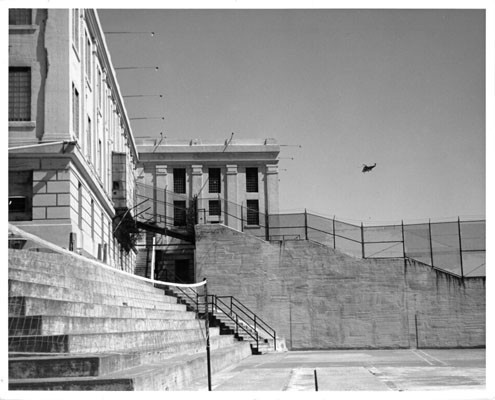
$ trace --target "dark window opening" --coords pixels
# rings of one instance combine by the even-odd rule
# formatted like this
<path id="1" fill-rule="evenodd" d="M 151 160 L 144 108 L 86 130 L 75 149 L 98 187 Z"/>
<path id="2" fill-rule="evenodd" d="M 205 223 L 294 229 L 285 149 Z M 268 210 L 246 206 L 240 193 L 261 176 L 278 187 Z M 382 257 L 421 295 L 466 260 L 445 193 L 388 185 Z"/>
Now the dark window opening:
<path id="1" fill-rule="evenodd" d="M 9 219 L 11 221 L 28 221 L 32 220 L 33 175 L 32 171 L 9 171 Z"/>
<path id="2" fill-rule="evenodd" d="M 220 216 L 221 214 L 221 205 L 219 200 L 210 200 L 209 203 L 209 215 L 212 216 Z"/>
<path id="3" fill-rule="evenodd" d="M 32 23 L 32 9 L 9 9 L 9 25 L 31 25 Z"/>
<path id="4" fill-rule="evenodd" d="M 186 224 L 186 202 L 184 201 L 174 201 L 174 226 L 185 226 Z"/>
<path id="5" fill-rule="evenodd" d="M 174 168 L 173 172 L 174 188 L 174 192 L 177 193 L 186 193 L 186 172 L 185 168 Z"/>
<path id="6" fill-rule="evenodd" d="M 31 121 L 31 69 L 28 67 L 11 67 L 9 70 L 9 121 Z"/>
<path id="7" fill-rule="evenodd" d="M 220 168 L 210 168 L 209 171 L 209 193 L 221 193 L 221 172 Z"/>
<path id="8" fill-rule="evenodd" d="M 258 192 L 258 168 L 246 168 L 246 191 L 249 192 Z"/>
<path id="9" fill-rule="evenodd" d="M 188 259 L 177 259 L 174 266 L 175 268 L 175 282 L 180 283 L 191 283 L 192 281 L 192 277 L 190 273 L 190 263 Z"/>
<path id="10" fill-rule="evenodd" d="M 247 200 L 247 225 L 259 225 L 259 205 L 258 200 Z"/>

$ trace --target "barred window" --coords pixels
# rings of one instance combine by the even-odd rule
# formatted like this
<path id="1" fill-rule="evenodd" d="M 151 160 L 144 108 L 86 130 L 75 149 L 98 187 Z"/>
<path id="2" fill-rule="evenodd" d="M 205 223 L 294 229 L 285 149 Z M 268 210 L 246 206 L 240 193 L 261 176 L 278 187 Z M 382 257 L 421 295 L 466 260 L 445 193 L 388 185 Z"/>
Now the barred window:
<path id="1" fill-rule="evenodd" d="M 72 9 L 72 41 L 77 51 L 79 51 L 79 23 L 79 9 Z"/>
<path id="2" fill-rule="evenodd" d="M 186 202 L 184 201 L 174 201 L 174 226 L 185 226 L 186 224 Z"/>
<path id="3" fill-rule="evenodd" d="M 185 172 L 186 172 L 185 168 L 175 168 L 173 169 L 174 191 L 176 193 L 186 193 L 186 176 Z"/>
<path id="4" fill-rule="evenodd" d="M 219 200 L 210 200 L 209 203 L 209 215 L 212 216 L 220 216 L 221 214 L 221 204 Z"/>
<path id="5" fill-rule="evenodd" d="M 9 9 L 9 25 L 31 25 L 32 23 L 32 9 Z"/>
<path id="6" fill-rule="evenodd" d="M 220 168 L 209 168 L 209 193 L 221 193 L 221 180 L 220 176 L 221 176 Z"/>
<path id="7" fill-rule="evenodd" d="M 79 100 L 79 93 L 76 88 L 74 84 L 72 84 L 72 106 L 73 132 L 74 134 L 78 139 L 79 135 L 79 124 L 80 126 L 79 117 L 79 111 L 80 107 Z"/>
<path id="8" fill-rule="evenodd" d="M 246 191 L 249 192 L 258 192 L 258 168 L 246 168 Z"/>
<path id="9" fill-rule="evenodd" d="M 9 67 L 9 121 L 31 121 L 31 69 L 28 67 Z"/>
<path id="10" fill-rule="evenodd" d="M 258 200 L 247 200 L 247 225 L 259 225 L 259 204 Z"/>
<path id="11" fill-rule="evenodd" d="M 90 117 L 88 115 L 87 120 L 87 132 L 86 130 L 87 142 L 86 144 L 87 148 L 87 156 L 90 162 L 91 162 L 92 158 L 92 126 Z"/>

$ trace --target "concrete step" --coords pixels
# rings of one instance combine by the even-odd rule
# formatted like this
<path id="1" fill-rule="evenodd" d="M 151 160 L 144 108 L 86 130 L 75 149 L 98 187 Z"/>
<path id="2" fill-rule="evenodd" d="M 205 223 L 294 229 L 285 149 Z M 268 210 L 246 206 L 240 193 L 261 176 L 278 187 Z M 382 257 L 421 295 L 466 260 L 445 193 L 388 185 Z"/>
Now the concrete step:
<path id="1" fill-rule="evenodd" d="M 168 303 L 163 304 L 164 309 L 155 309 L 139 307 L 134 307 L 118 305 L 106 305 L 82 302 L 65 301 L 30 297 L 9 297 L 8 306 L 8 310 L 9 316 L 20 316 L 53 315 L 75 317 L 105 317 L 110 315 L 119 318 L 175 319 L 195 319 L 197 315 L 193 312 L 188 312 L 185 305 Z"/>
<path id="2" fill-rule="evenodd" d="M 54 378 L 32 379 L 9 379 L 9 390 L 110 390 L 114 391 L 135 390 L 158 390 L 162 391 L 179 390 L 187 390 L 188 385 L 207 377 L 206 354 L 202 353 L 184 356 L 184 355 L 152 364 L 145 364 L 121 371 L 110 373 L 102 377 Z M 212 373 L 216 373 L 236 363 L 249 356 L 251 352 L 247 345 L 240 342 L 211 352 L 211 361 Z"/>
<path id="3" fill-rule="evenodd" d="M 18 336 L 39 335 L 43 336 L 68 334 L 99 333 L 131 332 L 165 330 L 184 330 L 197 328 L 200 324 L 204 325 L 204 321 L 192 319 L 188 320 L 144 319 L 102 317 L 98 318 L 92 317 L 38 316 L 27 316 L 25 317 L 9 317 L 9 337 L 14 336 Z"/>
<path id="4" fill-rule="evenodd" d="M 9 379 L 23 379 L 69 377 L 101 376 L 135 367 L 141 365 L 159 362 L 171 359 L 178 354 L 184 355 L 201 353 L 205 351 L 205 341 L 193 341 L 168 345 L 158 349 L 147 349 L 143 350 L 135 349 L 128 351 L 98 354 L 64 355 L 29 354 L 27 357 L 25 353 L 9 353 Z M 213 336 L 210 341 L 210 348 L 213 351 L 236 344 L 231 336 Z"/>
<path id="5" fill-rule="evenodd" d="M 69 276 L 78 279 L 88 280 L 94 282 L 106 282 L 129 288 L 158 293 L 163 295 L 165 290 L 154 288 L 152 284 L 141 280 L 132 275 L 124 274 L 116 270 L 90 264 L 79 265 L 78 263 L 61 263 L 62 258 L 49 261 L 43 259 L 39 259 L 41 253 L 31 253 L 35 257 L 31 259 L 23 254 L 24 258 L 15 253 L 12 258 L 9 258 L 9 269 L 25 270 L 31 272 L 38 272 L 48 274 L 52 276 Z"/>
<path id="6" fill-rule="evenodd" d="M 102 293 L 110 295 L 121 296 L 128 298 L 143 299 L 176 303 L 177 299 L 171 296 L 167 296 L 162 292 L 154 290 L 160 290 L 150 286 L 147 291 L 140 288 L 131 288 L 118 285 L 117 282 L 113 283 L 106 281 L 90 281 L 83 279 L 73 278 L 70 274 L 66 276 L 58 275 L 52 275 L 45 272 L 23 270 L 12 267 L 9 268 L 8 277 L 13 280 L 52 286 L 74 290 L 75 289 L 82 291 L 89 291 L 92 293 Z"/>
<path id="7" fill-rule="evenodd" d="M 9 337 L 9 352 L 61 353 L 89 353 L 94 352 L 98 353 L 123 350 L 137 347 L 142 348 L 157 349 L 172 343 L 180 343 L 200 340 L 204 340 L 206 334 L 199 327 L 195 329 L 175 330 L 138 331 L 130 332 L 98 333 L 71 334 L 40 336 L 36 335 L 16 336 Z M 219 335 L 219 328 L 210 328 L 210 336 L 215 336 Z"/>
<path id="8" fill-rule="evenodd" d="M 170 299 L 164 296 L 163 301 L 154 301 L 146 299 L 141 299 L 131 298 L 124 296 L 112 295 L 92 292 L 90 286 L 79 289 L 70 289 L 57 287 L 49 285 L 39 284 L 14 280 L 10 278 L 9 283 L 9 297 L 34 297 L 46 299 L 99 304 L 121 306 L 139 307 L 165 310 L 170 309 Z"/>

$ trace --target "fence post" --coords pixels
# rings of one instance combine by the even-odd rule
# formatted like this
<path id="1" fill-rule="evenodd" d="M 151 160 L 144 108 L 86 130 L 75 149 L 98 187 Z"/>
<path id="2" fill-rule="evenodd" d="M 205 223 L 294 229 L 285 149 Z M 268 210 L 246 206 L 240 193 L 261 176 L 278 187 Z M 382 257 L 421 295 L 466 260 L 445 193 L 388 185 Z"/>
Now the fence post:
<path id="1" fill-rule="evenodd" d="M 268 210 L 269 209 L 265 208 L 265 237 L 266 241 L 268 241 L 270 240 L 269 227 L 269 219 Z"/>
<path id="2" fill-rule="evenodd" d="M 333 246 L 335 250 L 336 248 L 336 241 L 335 224 L 335 216 L 334 214 L 333 221 Z"/>
<path id="3" fill-rule="evenodd" d="M 433 268 L 434 264 L 433 255 L 432 238 L 431 223 L 431 219 L 429 219 L 429 237 L 430 251 L 431 265 Z"/>
<path id="4" fill-rule="evenodd" d="M 210 351 L 210 347 L 209 324 L 209 313 L 208 300 L 207 281 L 205 277 L 204 279 L 205 283 L 204 287 L 205 293 L 205 319 L 206 339 L 206 343 L 207 363 L 207 367 L 208 387 L 208 391 L 211 391 L 211 370 Z"/>
<path id="5" fill-rule="evenodd" d="M 459 218 L 458 216 L 458 227 L 459 245 L 459 250 L 460 262 L 461 274 L 461 278 L 465 277 L 464 276 L 463 271 L 463 262 L 462 247 L 461 228 L 460 216 Z"/>
<path id="6" fill-rule="evenodd" d="M 307 211 L 305 207 L 304 213 L 304 217 L 305 231 L 305 239 L 308 240 L 308 228 Z"/>
<path id="7" fill-rule="evenodd" d="M 363 222 L 361 222 L 361 236 L 362 252 L 362 257 L 364 260 L 365 256 L 365 250 L 364 235 L 364 231 Z"/>
<path id="8" fill-rule="evenodd" d="M 245 231 L 244 230 L 243 215 L 243 208 L 241 204 L 241 232 Z"/>
<path id="9" fill-rule="evenodd" d="M 402 238 L 403 256 L 404 260 L 406 258 L 405 243 L 404 226 L 403 220 L 401 220 L 401 224 Z"/>

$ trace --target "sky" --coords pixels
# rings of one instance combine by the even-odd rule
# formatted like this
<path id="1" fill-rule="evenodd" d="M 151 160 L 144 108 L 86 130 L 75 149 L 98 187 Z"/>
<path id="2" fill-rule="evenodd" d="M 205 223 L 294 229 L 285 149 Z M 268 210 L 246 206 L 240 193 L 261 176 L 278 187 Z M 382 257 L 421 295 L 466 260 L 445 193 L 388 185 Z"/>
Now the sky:
<path id="1" fill-rule="evenodd" d="M 280 211 L 307 211 L 348 221 L 370 223 L 409 222 L 461 218 L 485 218 L 485 15 L 483 10 L 330 9 L 220 10 L 174 9 L 99 9 L 99 17 L 115 67 L 143 66 L 160 68 L 116 70 L 123 96 L 160 94 L 164 97 L 127 97 L 124 102 L 131 118 L 151 117 L 156 119 L 130 121 L 135 137 L 159 137 L 161 131 L 169 139 L 225 140 L 234 132 L 237 139 L 275 138 L 281 146 L 280 161 Z M 375 164 L 376 168 L 370 173 L 361 173 L 362 164 Z M 154 36 L 147 34 L 110 34 L 115 31 L 136 32 L 155 32 Z"/>

